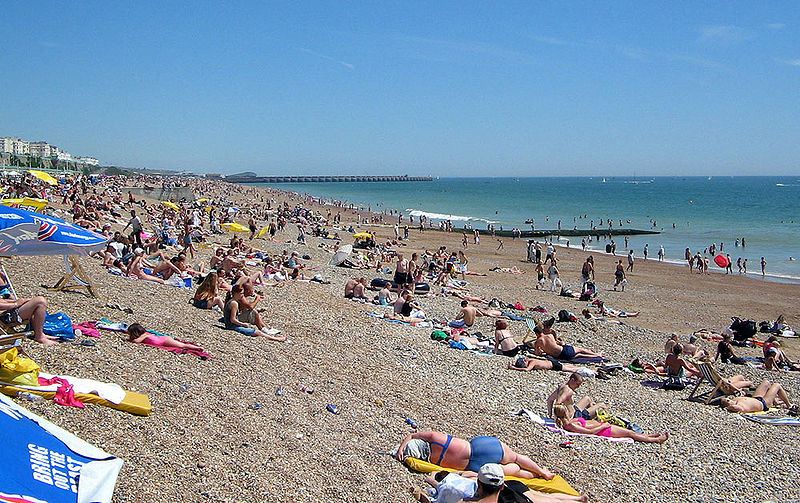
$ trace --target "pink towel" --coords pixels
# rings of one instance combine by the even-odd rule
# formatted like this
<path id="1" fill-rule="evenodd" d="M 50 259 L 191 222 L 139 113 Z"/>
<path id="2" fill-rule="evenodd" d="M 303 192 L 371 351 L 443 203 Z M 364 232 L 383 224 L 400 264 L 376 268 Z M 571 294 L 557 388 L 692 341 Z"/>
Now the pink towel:
<path id="1" fill-rule="evenodd" d="M 98 338 L 100 337 L 100 332 L 97 330 L 95 321 L 87 321 L 77 324 L 73 324 L 73 330 L 81 330 L 83 335 Z"/>
<path id="2" fill-rule="evenodd" d="M 59 377 L 55 377 L 48 379 L 38 377 L 39 385 L 44 386 L 55 384 L 59 384 L 60 386 L 56 391 L 55 396 L 53 399 L 54 402 L 61 405 L 81 408 L 85 408 L 85 405 L 75 397 L 73 387 L 67 380 Z"/>

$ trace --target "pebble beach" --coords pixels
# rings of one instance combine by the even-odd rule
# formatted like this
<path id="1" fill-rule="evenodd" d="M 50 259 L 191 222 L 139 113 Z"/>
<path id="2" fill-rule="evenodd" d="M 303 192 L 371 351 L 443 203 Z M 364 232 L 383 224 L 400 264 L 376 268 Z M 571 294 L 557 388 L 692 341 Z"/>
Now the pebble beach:
<path id="1" fill-rule="evenodd" d="M 758 424 L 721 409 L 685 400 L 691 391 L 666 391 L 641 384 L 653 376 L 622 372 L 608 380 L 590 379 L 576 392 L 608 403 L 613 412 L 639 424 L 645 432 L 669 431 L 666 444 L 626 444 L 581 437 L 561 448 L 564 438 L 516 414 L 522 408 L 544 415 L 546 398 L 568 375 L 553 371 L 515 372 L 506 368 L 510 358 L 456 350 L 430 339 L 431 329 L 401 325 L 365 313 L 384 314 L 385 308 L 342 298 L 344 283 L 352 277 L 376 277 L 374 270 L 352 270 L 327 265 L 331 254 L 319 247 L 320 239 L 307 235 L 305 244 L 295 243 L 296 227 L 292 223 L 272 241 L 256 239 L 251 244 L 271 254 L 295 250 L 330 283 L 287 282 L 282 288 L 264 288 L 264 321 L 289 338 L 282 343 L 247 337 L 222 328 L 217 311 L 195 309 L 189 304 L 193 291 L 108 274 L 97 259 L 79 259 L 97 287 L 98 299 L 74 292 L 47 292 L 63 272 L 61 257 L 15 257 L 2 261 L 20 296 L 45 295 L 53 312 L 64 311 L 76 322 L 106 318 L 115 322 L 134 323 L 200 344 L 214 357 L 204 360 L 127 342 L 120 333 L 104 332 L 93 347 L 74 343 L 48 347 L 25 341 L 25 349 L 46 372 L 113 382 L 151 397 L 153 413 L 143 418 L 91 404 L 81 411 L 44 402 L 21 402 L 36 413 L 124 460 L 114 501 L 287 501 L 412 502 L 411 488 L 422 486 L 423 475 L 411 472 L 387 453 L 414 429 L 405 420 L 411 417 L 421 429 L 443 431 L 464 438 L 492 434 L 562 477 L 591 501 L 616 502 L 689 501 L 774 502 L 800 501 L 800 437 L 796 428 Z M 601 352 L 611 361 L 625 365 L 635 358 L 650 362 L 662 357 L 665 340 L 675 332 L 685 341 L 689 333 L 705 328 L 722 333 L 733 315 L 754 320 L 773 320 L 782 313 L 793 326 L 800 325 L 800 285 L 762 281 L 756 278 L 690 274 L 686 267 L 638 260 L 624 292 L 612 291 L 614 257 L 594 254 L 599 296 L 609 307 L 642 313 L 621 325 L 586 319 L 555 325 L 565 341 Z M 488 276 L 468 276 L 470 294 L 546 308 L 553 315 L 563 308 L 578 314 L 587 303 L 535 288 L 534 265 L 525 261 L 525 242 L 504 237 L 502 250 L 486 235 L 479 246 L 468 244 L 469 269 Z M 725 376 L 741 373 L 756 383 L 764 379 L 780 382 L 795 401 L 800 395 L 800 374 L 718 363 L 714 366 Z M 402 252 L 461 248 L 461 233 L 412 230 Z M 558 249 L 563 282 L 576 291 L 580 286 L 580 265 L 588 254 L 574 249 Z M 418 298 L 430 318 L 453 318 L 458 313 L 458 298 L 431 295 Z M 212 191 L 195 193 L 198 198 L 230 193 L 243 208 L 255 197 L 241 188 L 217 182 Z M 391 226 L 357 226 L 354 211 L 342 211 L 342 225 L 373 232 L 379 242 L 394 236 Z M 321 209 L 307 198 L 266 188 L 247 188 L 264 197 Z M 480 318 L 473 330 L 492 333 L 492 319 Z M 203 247 L 190 263 L 208 263 L 211 251 Z M 512 322 L 511 331 L 520 339 L 527 333 L 524 322 Z M 518 267 L 525 274 L 490 273 L 489 268 Z M 790 340 L 784 347 L 792 360 L 800 355 Z M 106 306 L 109 301 L 132 309 L 132 315 Z M 210 242 L 227 243 L 229 234 L 210 236 Z M 746 356 L 758 356 L 760 348 L 737 350 Z M 702 346 L 713 355 L 715 343 L 704 341 Z M 339 230 L 345 244 L 353 242 L 346 231 Z M 335 404 L 338 414 L 325 409 Z"/>

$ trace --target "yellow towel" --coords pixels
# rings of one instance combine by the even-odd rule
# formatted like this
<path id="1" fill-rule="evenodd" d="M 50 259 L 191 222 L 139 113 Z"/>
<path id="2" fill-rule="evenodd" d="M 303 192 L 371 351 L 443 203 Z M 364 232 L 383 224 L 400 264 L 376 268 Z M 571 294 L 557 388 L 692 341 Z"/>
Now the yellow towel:
<path id="1" fill-rule="evenodd" d="M 547 480 L 538 478 L 530 479 L 518 478 L 520 477 L 507 476 L 505 480 L 516 480 L 521 482 L 531 489 L 537 491 L 545 493 L 561 493 L 576 496 L 580 494 L 564 479 L 557 474 L 552 480 Z M 428 473 L 444 470 L 449 472 L 458 471 L 450 468 L 444 468 L 434 464 L 417 458 L 407 457 L 404 461 L 409 468 L 417 472 Z"/>

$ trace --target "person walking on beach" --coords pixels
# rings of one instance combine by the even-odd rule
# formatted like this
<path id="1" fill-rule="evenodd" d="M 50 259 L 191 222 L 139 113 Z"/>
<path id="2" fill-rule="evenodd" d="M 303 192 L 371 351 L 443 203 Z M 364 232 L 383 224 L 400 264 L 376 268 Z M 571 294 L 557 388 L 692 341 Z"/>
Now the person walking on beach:
<path id="1" fill-rule="evenodd" d="M 617 286 L 622 285 L 622 291 L 624 291 L 625 284 L 622 282 L 626 281 L 625 279 L 625 269 L 621 259 L 619 259 L 615 270 L 615 277 L 614 290 L 617 291 Z"/>
<path id="2" fill-rule="evenodd" d="M 464 233 L 466 232 L 462 233 L 462 247 L 465 249 L 467 249 L 468 245 L 466 233 Z"/>
<path id="3" fill-rule="evenodd" d="M 765 270 L 767 263 L 764 257 L 761 257 L 761 262 L 760 260 L 762 278 L 765 277 Z"/>
<path id="4" fill-rule="evenodd" d="M 590 255 L 583 264 L 581 273 L 582 285 L 584 285 L 591 280 L 594 281 L 595 275 L 593 264 L 593 257 Z"/>
<path id="5" fill-rule="evenodd" d="M 747 259 L 745 258 L 742 263 L 743 272 L 746 276 L 747 272 Z"/>
<path id="6" fill-rule="evenodd" d="M 502 240 L 498 238 L 497 241 L 499 244 L 497 248 L 497 251 L 499 251 L 503 249 L 503 242 Z"/>
<path id="7" fill-rule="evenodd" d="M 548 270 L 548 275 L 551 282 L 550 292 L 555 291 L 557 286 L 559 287 L 563 284 L 559 278 L 559 271 L 557 265 L 557 260 L 553 259 L 550 266 Z"/>
<path id="8" fill-rule="evenodd" d="M 643 249 L 643 257 L 644 261 L 647 261 L 648 255 L 648 244 L 645 244 L 644 248 Z"/>
<path id="9" fill-rule="evenodd" d="M 659 261 L 663 261 L 665 254 L 665 250 L 663 245 L 660 245 L 658 253 L 658 259 Z"/>
<path id="10" fill-rule="evenodd" d="M 631 249 L 629 252 L 627 259 L 628 261 L 627 271 L 633 272 L 635 258 L 634 260 L 634 251 Z"/>
<path id="11" fill-rule="evenodd" d="M 730 255 L 728 254 L 726 254 L 727 262 L 728 260 L 726 267 L 726 274 L 732 274 L 732 260 Z"/>
<path id="12" fill-rule="evenodd" d="M 480 233 L 478 229 L 475 229 L 474 232 L 474 243 L 475 245 L 479 245 L 480 241 Z"/>
<path id="13" fill-rule="evenodd" d="M 135 243 L 137 247 L 142 248 L 143 246 L 141 236 L 143 229 L 143 225 L 141 220 L 136 214 L 136 210 L 131 210 L 131 217 L 128 223 L 125 227 L 122 232 L 124 233 L 130 226 L 132 230 L 130 237 L 131 241 Z"/>
<path id="14" fill-rule="evenodd" d="M 743 270 L 742 267 L 742 258 L 738 256 L 737 261 L 738 274 L 741 275 Z M 738 247 L 738 242 L 737 245 Z"/>

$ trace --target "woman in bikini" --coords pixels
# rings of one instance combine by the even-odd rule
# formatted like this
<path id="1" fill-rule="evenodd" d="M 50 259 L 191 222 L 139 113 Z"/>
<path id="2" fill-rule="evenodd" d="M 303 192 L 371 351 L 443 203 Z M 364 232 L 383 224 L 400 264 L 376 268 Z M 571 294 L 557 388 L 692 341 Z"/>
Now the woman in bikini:
<path id="1" fill-rule="evenodd" d="M 134 252 L 134 257 L 131 261 L 128 268 L 128 274 L 139 279 L 155 282 L 161 284 L 166 283 L 163 279 L 144 272 L 143 268 L 148 267 L 152 268 L 153 266 L 144 259 L 144 250 L 138 247 Z"/>
<path id="2" fill-rule="evenodd" d="M 495 321 L 495 347 L 494 349 L 495 353 L 511 357 L 515 357 L 523 347 L 523 346 L 517 343 L 508 327 L 508 324 L 505 320 L 499 319 Z"/>
<path id="3" fill-rule="evenodd" d="M 485 436 L 476 437 L 469 441 L 440 432 L 430 431 L 412 433 L 402 440 L 395 457 L 402 462 L 407 457 L 413 457 L 425 460 L 445 468 L 478 472 L 481 466 L 487 463 L 496 463 L 502 465 L 505 475 L 523 478 L 534 478 L 539 477 L 549 480 L 553 479 L 554 474 L 534 462 L 530 457 L 516 453 L 507 445 L 495 437 Z"/>
<path id="4" fill-rule="evenodd" d="M 557 426 L 562 429 L 570 432 L 614 438 L 630 438 L 637 442 L 656 443 L 662 443 L 668 439 L 668 433 L 640 434 L 622 427 L 594 420 L 587 420 L 582 417 L 572 417 L 571 411 L 566 406 L 558 404 L 553 407 L 553 411 Z"/>

